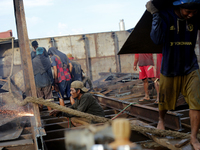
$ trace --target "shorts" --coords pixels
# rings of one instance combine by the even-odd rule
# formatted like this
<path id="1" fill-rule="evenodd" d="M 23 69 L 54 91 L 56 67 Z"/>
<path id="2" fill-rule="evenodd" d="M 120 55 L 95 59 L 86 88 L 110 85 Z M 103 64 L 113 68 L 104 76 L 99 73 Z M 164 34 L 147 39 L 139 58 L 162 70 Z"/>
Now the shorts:
<path id="1" fill-rule="evenodd" d="M 155 67 L 151 65 L 147 66 L 139 66 L 139 79 L 151 78 L 155 77 L 156 73 Z"/>
<path id="2" fill-rule="evenodd" d="M 60 93 L 62 96 L 63 99 L 64 97 L 64 95 L 65 93 L 68 99 L 71 95 L 70 92 L 71 80 L 68 81 L 64 80 L 63 81 L 59 83 L 59 89 Z"/>
<path id="3" fill-rule="evenodd" d="M 51 99 L 52 99 L 52 92 L 51 87 L 53 86 L 49 85 L 48 86 L 41 88 L 36 87 L 38 88 L 36 88 L 37 96 L 38 98 Z"/>
<path id="4" fill-rule="evenodd" d="M 159 97 L 159 110 L 174 110 L 175 108 L 176 102 L 181 92 L 189 106 L 189 109 L 196 110 L 200 110 L 200 71 L 198 70 L 196 70 L 187 75 L 182 76 L 170 77 L 165 76 L 161 74 L 160 76 Z"/>

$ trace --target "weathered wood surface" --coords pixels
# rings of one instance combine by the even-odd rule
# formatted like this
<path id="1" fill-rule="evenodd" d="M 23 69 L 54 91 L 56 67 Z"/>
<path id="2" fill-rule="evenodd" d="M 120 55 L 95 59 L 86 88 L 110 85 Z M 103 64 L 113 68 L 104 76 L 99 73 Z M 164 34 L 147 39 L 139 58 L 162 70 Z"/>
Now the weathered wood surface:
<path id="1" fill-rule="evenodd" d="M 153 140 L 157 143 L 171 150 L 193 150 L 192 145 L 191 147 L 190 143 L 184 143 L 187 145 L 182 145 L 182 147 L 178 148 L 177 149 L 176 144 L 181 144 L 179 143 L 183 140 L 181 139 L 172 139 L 172 136 L 170 140 L 170 137 L 160 137 L 147 133 L 145 134 L 143 134 Z M 133 120 L 129 122 L 131 122 L 131 124 L 138 125 L 151 128 L 155 128 L 155 127 L 141 121 L 137 120 Z"/>

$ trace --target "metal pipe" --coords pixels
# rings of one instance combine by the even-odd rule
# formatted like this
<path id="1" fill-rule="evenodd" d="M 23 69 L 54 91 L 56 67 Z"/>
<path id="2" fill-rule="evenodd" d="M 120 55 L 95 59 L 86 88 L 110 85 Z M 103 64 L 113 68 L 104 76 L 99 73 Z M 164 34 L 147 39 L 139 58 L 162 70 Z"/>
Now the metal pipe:
<path id="1" fill-rule="evenodd" d="M 54 38 L 51 38 L 51 43 L 52 47 L 55 47 L 55 42 Z"/>
<path id="2" fill-rule="evenodd" d="M 121 19 L 119 23 L 119 27 L 120 31 L 125 31 L 125 24 L 123 19 Z"/>
<path id="3" fill-rule="evenodd" d="M 121 56 L 117 55 L 119 51 L 119 45 L 118 38 L 115 32 L 112 32 L 112 36 L 114 43 L 114 50 L 115 54 L 116 66 L 116 72 L 121 72 L 121 66 L 120 57 Z"/>
<path id="4" fill-rule="evenodd" d="M 158 122 L 158 117 L 159 115 L 158 108 L 153 108 L 151 107 L 138 104 L 134 104 L 136 105 L 131 105 L 130 107 L 126 109 L 125 113 L 130 114 L 128 115 L 134 116 L 138 118 L 143 119 L 147 121 L 149 121 L 153 123 Z M 98 100 L 101 104 L 106 106 L 117 110 L 120 111 L 130 104 L 130 102 L 122 101 L 117 99 L 111 98 L 104 96 L 96 94 L 93 95 L 98 99 Z M 165 124 L 168 128 L 180 131 L 182 130 L 181 122 L 181 118 L 182 114 L 178 113 L 170 112 L 168 112 L 165 117 Z"/>
<path id="5" fill-rule="evenodd" d="M 85 49 L 86 60 L 87 74 L 90 78 L 92 80 L 91 65 L 90 54 L 90 50 L 89 41 L 87 37 L 85 36 L 87 35 L 82 35 L 83 41 L 84 39 Z"/>

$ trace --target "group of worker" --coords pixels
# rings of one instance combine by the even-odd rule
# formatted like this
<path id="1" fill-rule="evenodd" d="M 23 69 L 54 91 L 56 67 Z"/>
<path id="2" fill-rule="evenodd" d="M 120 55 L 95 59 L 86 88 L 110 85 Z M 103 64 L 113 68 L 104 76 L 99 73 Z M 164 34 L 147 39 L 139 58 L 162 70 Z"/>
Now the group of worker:
<path id="1" fill-rule="evenodd" d="M 92 83 L 89 77 L 85 76 L 80 64 L 74 60 L 74 57 L 70 53 L 66 55 L 54 47 L 49 48 L 48 53 L 44 47 L 39 47 L 37 41 L 33 41 L 32 44 L 33 50 L 31 53 L 35 82 L 37 95 L 38 98 L 52 99 L 52 90 L 56 91 L 58 95 L 60 105 L 65 106 L 64 99 L 65 94 L 68 100 L 69 98 L 72 105 L 70 108 L 79 110 L 80 111 L 100 116 L 104 116 L 104 111 L 98 103 L 96 99 L 88 92 L 89 90 L 85 88 L 87 81 L 90 87 L 90 90 L 92 90 Z M 57 116 L 61 112 L 54 110 L 49 114 Z M 52 110 L 50 107 L 47 107 L 49 111 Z M 44 108 L 40 104 L 40 109 Z M 65 115 L 67 114 L 62 114 Z"/>

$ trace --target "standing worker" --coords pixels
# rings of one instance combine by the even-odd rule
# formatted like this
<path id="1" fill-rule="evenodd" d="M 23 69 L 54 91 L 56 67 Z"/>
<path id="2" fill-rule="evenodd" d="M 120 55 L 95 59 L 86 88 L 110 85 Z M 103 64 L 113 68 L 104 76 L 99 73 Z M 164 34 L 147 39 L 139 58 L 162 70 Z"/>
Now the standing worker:
<path id="1" fill-rule="evenodd" d="M 64 94 L 66 94 L 67 98 L 70 98 L 70 93 L 71 77 L 70 73 L 72 70 L 72 65 L 71 63 L 65 54 L 61 52 L 54 47 L 50 47 L 52 48 L 49 48 L 48 53 L 50 55 L 53 68 L 54 72 L 54 77 L 55 87 L 57 83 L 58 84 L 60 93 L 61 93 L 62 98 L 59 98 L 60 105 L 64 106 Z"/>
<path id="2" fill-rule="evenodd" d="M 88 83 L 89 87 L 89 91 L 92 91 L 93 90 L 93 86 L 92 82 L 88 76 L 86 76 L 86 74 L 82 69 L 82 81 L 85 87 L 86 87 Z"/>
<path id="3" fill-rule="evenodd" d="M 36 87 L 37 95 L 38 98 L 51 99 L 52 97 L 52 90 L 51 88 L 53 84 L 53 77 L 51 69 L 51 65 L 50 60 L 46 57 L 44 55 L 44 49 L 42 47 L 38 47 L 36 50 L 36 57 L 32 60 L 33 68 L 35 83 Z M 43 105 L 40 105 L 41 110 L 43 109 Z M 50 109 L 52 108 L 48 107 L 47 106 L 48 110 L 52 110 Z"/>
<path id="4" fill-rule="evenodd" d="M 148 79 L 152 79 L 150 80 L 155 81 L 156 79 L 156 71 L 154 65 L 153 57 L 152 54 L 135 54 L 135 57 L 133 70 L 136 71 L 137 71 L 137 63 L 139 67 L 139 79 L 143 79 L 142 80 L 144 84 L 145 97 L 138 101 L 141 102 L 146 101 L 150 101 L 149 93 L 148 88 Z M 157 100 L 153 103 L 156 103 L 157 104 L 159 100 L 159 88 L 157 83 L 155 82 L 154 81 L 154 85 L 157 92 Z"/>
<path id="5" fill-rule="evenodd" d="M 34 41 L 30 44 L 32 44 L 33 50 L 31 53 L 31 57 L 32 59 L 36 57 L 36 50 L 38 47 L 38 42 L 36 41 Z M 48 57 L 48 54 L 45 48 L 43 47 L 44 50 L 43 55 L 46 57 Z"/>
<path id="6" fill-rule="evenodd" d="M 200 7 L 200 0 L 177 0 L 173 2 L 173 7 L 163 10 L 158 11 L 158 9 L 153 5 L 152 1 L 147 2 L 146 6 L 147 10 L 152 14 L 153 18 L 151 32 L 150 34 L 151 38 L 155 44 L 163 44 L 162 54 L 163 54 L 161 69 L 160 80 L 160 88 L 159 111 L 159 121 L 157 127 L 159 129 L 165 129 L 164 124 L 164 118 L 167 110 L 174 110 L 175 108 L 176 101 L 181 92 L 189 106 L 190 111 L 189 111 L 191 130 L 190 142 L 195 150 L 200 150 L 200 144 L 197 138 L 197 134 L 199 130 L 200 120 L 200 77 L 199 68 L 196 55 L 194 50 L 196 43 L 197 35 L 199 27 L 199 16 L 196 15 Z"/>
<path id="7" fill-rule="evenodd" d="M 69 59 L 72 65 L 72 73 L 71 71 L 72 78 L 72 82 L 78 80 L 78 81 L 82 81 L 82 72 L 81 65 L 77 62 L 75 61 L 73 56 L 71 55 L 73 54 L 68 53 L 67 56 Z"/>

